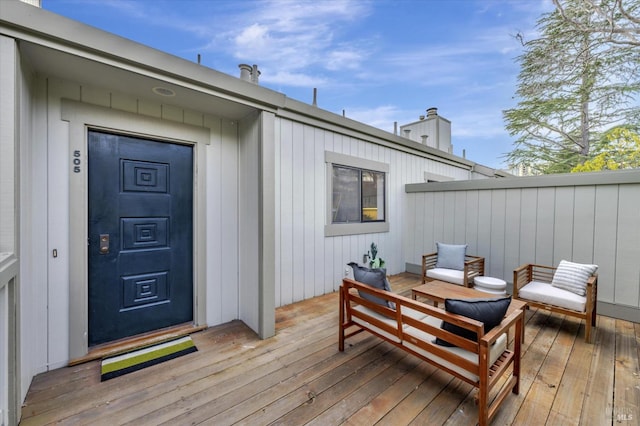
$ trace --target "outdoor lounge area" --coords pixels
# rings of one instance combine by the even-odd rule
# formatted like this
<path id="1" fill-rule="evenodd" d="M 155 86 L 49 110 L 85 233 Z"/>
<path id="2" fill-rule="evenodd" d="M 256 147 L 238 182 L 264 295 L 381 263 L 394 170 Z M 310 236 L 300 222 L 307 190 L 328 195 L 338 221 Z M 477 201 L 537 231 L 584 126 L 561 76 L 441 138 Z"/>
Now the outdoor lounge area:
<path id="1" fill-rule="evenodd" d="M 195 353 L 101 383 L 98 361 L 54 370 L 34 377 L 23 410 L 22 425 L 46 424 L 57 422 L 72 424 L 270 424 L 437 425 L 442 424 L 475 425 L 479 418 L 472 386 L 365 332 L 348 339 L 344 352 L 338 351 L 338 292 L 277 308 L 276 336 L 262 341 L 239 320 L 192 334 L 198 349 Z M 584 342 L 584 320 L 539 309 L 526 310 L 519 395 L 510 395 L 491 422 L 496 425 L 545 424 L 636 424 L 640 411 L 636 393 L 640 339 L 640 325 L 599 315 L 591 344 Z M 412 288 L 421 284 L 420 275 L 405 273 L 390 277 L 394 292 L 410 297 Z"/>

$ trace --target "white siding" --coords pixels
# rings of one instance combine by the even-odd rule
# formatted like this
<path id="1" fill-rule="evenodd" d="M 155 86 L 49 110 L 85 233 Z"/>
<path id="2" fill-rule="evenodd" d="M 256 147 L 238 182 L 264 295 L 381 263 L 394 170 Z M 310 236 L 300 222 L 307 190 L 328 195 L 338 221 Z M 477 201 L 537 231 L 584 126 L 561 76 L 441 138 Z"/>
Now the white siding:
<path id="1" fill-rule="evenodd" d="M 28 388 L 30 377 L 30 364 L 19 372 L 17 366 L 19 334 L 15 318 L 18 307 L 16 283 L 19 267 L 17 250 L 19 233 L 17 227 L 19 203 L 15 203 L 19 190 L 19 182 L 16 178 L 20 169 L 16 161 L 18 154 L 16 145 L 20 132 L 25 130 L 24 126 L 20 129 L 15 118 L 19 106 L 28 108 L 30 104 L 26 98 L 24 105 L 20 101 L 23 97 L 28 98 L 24 91 L 28 89 L 17 60 L 17 48 L 14 40 L 6 37 L 0 36 L 0 94 L 0 424 L 9 424 L 17 422 L 19 407 Z"/>
<path id="2" fill-rule="evenodd" d="M 254 330 L 259 330 L 259 294 L 260 290 L 259 249 L 260 232 L 259 223 L 259 183 L 260 179 L 259 154 L 258 144 L 259 126 L 253 115 L 242 120 L 239 124 L 239 138 L 240 142 L 239 159 L 240 170 L 239 177 L 239 184 L 237 190 L 239 206 L 239 236 L 237 245 L 232 243 L 231 237 L 223 241 L 229 241 L 229 247 L 225 246 L 225 250 L 230 250 L 234 247 L 240 251 L 239 261 L 237 298 L 243 302 L 239 306 L 239 312 L 238 317 Z"/>
<path id="3" fill-rule="evenodd" d="M 379 255 L 385 260 L 388 273 L 393 274 L 404 271 L 404 256 L 405 244 L 411 248 L 420 245 L 425 237 L 421 232 L 412 233 L 408 240 L 403 242 L 404 219 L 407 208 L 407 198 L 403 188 L 406 183 L 424 182 L 424 172 L 435 173 L 461 179 L 469 178 L 469 171 L 350 136 L 279 117 L 275 121 L 276 183 L 275 193 L 276 201 L 276 266 L 276 307 L 337 290 L 343 277 L 346 263 L 353 261 L 360 263 L 373 241 L 378 245 Z M 326 237 L 323 230 L 326 224 L 327 178 L 329 171 L 325 162 L 325 151 L 357 157 L 389 165 L 387 202 L 390 232 L 344 236 Z M 448 231 L 452 236 L 455 231 L 452 216 L 454 212 L 443 212 L 441 219 L 449 221 Z M 465 217 L 465 209 L 461 208 L 454 213 L 460 217 Z M 451 200 L 450 207 L 455 205 L 455 200 Z"/>
<path id="4" fill-rule="evenodd" d="M 132 99 L 127 95 L 84 86 L 55 78 L 40 76 L 33 83 L 34 93 L 24 97 L 23 117 L 33 116 L 33 138 L 24 138 L 21 144 L 21 169 L 27 172 L 21 174 L 21 242 L 22 324 L 27 333 L 23 335 L 22 344 L 23 375 L 27 383 L 31 376 L 40 372 L 66 365 L 69 359 L 69 277 L 69 236 L 70 232 L 69 175 L 69 134 L 68 123 L 61 120 L 61 103 L 63 98 L 129 112 L 135 120 L 136 114 L 146 114 L 165 121 L 202 126 L 210 129 L 211 143 L 204 147 L 206 159 L 206 241 L 208 258 L 206 264 L 206 321 L 209 326 L 239 318 L 238 275 L 238 162 L 237 123 L 201 112 L 184 110 L 142 99 Z M 58 258 L 51 255 L 53 248 L 57 250 Z M 35 100 L 30 108 L 29 99 Z"/>
<path id="5" fill-rule="evenodd" d="M 466 183 L 456 182 L 446 189 L 411 189 L 407 194 L 406 230 L 405 237 L 407 241 L 417 241 L 412 231 L 417 230 L 425 236 L 419 244 L 407 244 L 406 261 L 410 269 L 418 270 L 421 254 L 433 251 L 436 240 L 469 244 L 469 253 L 486 257 L 486 275 L 500 277 L 511 283 L 513 270 L 522 263 L 535 263 L 545 265 L 556 265 L 563 259 L 599 265 L 598 300 L 623 307 L 640 308 L 640 205 L 640 183 L 636 183 L 640 174 L 623 174 L 625 182 L 617 184 L 615 172 L 570 177 L 578 182 L 580 178 L 592 179 L 585 184 L 567 185 L 561 183 L 565 176 L 559 176 L 554 180 L 559 184 L 525 185 L 526 180 L 508 179 L 515 184 L 501 188 L 502 180 L 492 180 L 493 189 L 452 189 L 453 185 Z M 478 227 L 469 227 L 472 209 L 477 211 Z M 456 213 L 460 207 L 467 210 L 466 220 Z M 590 183 L 598 180 L 600 175 L 603 183 Z M 522 188 L 514 188 L 519 182 L 523 183 Z M 451 229 L 465 230 L 456 232 Z"/>

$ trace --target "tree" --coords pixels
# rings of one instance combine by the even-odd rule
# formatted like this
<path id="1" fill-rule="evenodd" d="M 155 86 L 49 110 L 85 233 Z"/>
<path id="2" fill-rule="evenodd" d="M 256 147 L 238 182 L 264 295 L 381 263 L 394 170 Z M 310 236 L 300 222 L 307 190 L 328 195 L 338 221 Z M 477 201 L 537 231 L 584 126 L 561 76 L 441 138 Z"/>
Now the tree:
<path id="1" fill-rule="evenodd" d="M 543 15 L 538 22 L 539 38 L 527 41 L 520 37 L 525 52 L 517 58 L 521 66 L 516 94 L 519 100 L 516 107 L 503 112 L 507 129 L 512 136 L 517 136 L 513 151 L 506 155 L 507 161 L 513 165 L 524 163 L 540 173 L 555 173 L 568 172 L 591 157 L 591 145 L 596 142 L 607 129 L 628 123 L 636 123 L 640 117 L 638 98 L 640 91 L 640 49 L 632 44 L 612 43 L 608 34 L 592 30 L 593 23 L 601 21 L 598 12 L 588 6 L 589 0 L 568 0 L 562 2 L 553 12 Z M 613 4 L 621 0 L 601 0 L 599 4 Z"/>
<path id="2" fill-rule="evenodd" d="M 564 9 L 566 8 L 560 0 L 553 0 L 553 2 L 566 23 L 581 31 L 593 33 L 605 38 L 610 43 L 640 47 L 640 2 L 633 0 L 617 0 L 613 1 L 583 0 L 578 7 L 582 7 L 586 10 L 592 12 L 593 19 L 588 26 L 578 20 Z"/>
<path id="3" fill-rule="evenodd" d="M 583 163 L 573 168 L 571 172 L 583 172 L 609 170 L 635 169 L 640 168 L 640 134 L 632 129 L 627 127 L 616 127 L 605 133 L 595 148 L 595 155 L 591 158 Z"/>

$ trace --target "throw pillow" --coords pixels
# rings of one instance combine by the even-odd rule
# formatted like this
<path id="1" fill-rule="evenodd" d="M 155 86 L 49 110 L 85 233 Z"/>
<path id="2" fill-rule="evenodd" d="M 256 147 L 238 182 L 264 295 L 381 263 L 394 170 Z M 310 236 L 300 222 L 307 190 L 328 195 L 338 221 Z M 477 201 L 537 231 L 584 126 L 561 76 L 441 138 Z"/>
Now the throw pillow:
<path id="1" fill-rule="evenodd" d="M 445 311 L 460 315 L 483 322 L 484 326 L 484 332 L 487 333 L 502 321 L 506 313 L 511 301 L 510 295 L 509 297 L 494 299 L 469 299 L 465 300 L 453 299 L 445 299 Z M 477 341 L 477 333 L 469 330 L 444 321 L 441 328 L 455 334 L 470 340 Z M 435 343 L 444 346 L 455 346 L 439 338 L 437 338 Z"/>
<path id="2" fill-rule="evenodd" d="M 458 270 L 464 270 L 464 265 L 467 245 L 459 245 L 445 244 L 437 242 L 437 257 L 436 268 L 442 268 Z"/>
<path id="3" fill-rule="evenodd" d="M 595 273 L 598 267 L 597 265 L 587 264 L 583 264 L 571 262 L 565 260 L 561 260 L 558 267 L 555 272 L 551 284 L 555 287 L 570 291 L 581 296 L 586 294 L 587 281 L 591 275 Z"/>
<path id="4" fill-rule="evenodd" d="M 375 268 L 373 269 L 361 266 L 354 262 L 347 264 L 352 267 L 355 280 L 356 281 L 366 284 L 377 289 L 391 292 L 391 287 L 386 275 L 386 268 Z M 364 292 L 359 291 L 359 295 L 363 298 L 375 303 L 395 309 L 395 304 L 391 302 Z"/>

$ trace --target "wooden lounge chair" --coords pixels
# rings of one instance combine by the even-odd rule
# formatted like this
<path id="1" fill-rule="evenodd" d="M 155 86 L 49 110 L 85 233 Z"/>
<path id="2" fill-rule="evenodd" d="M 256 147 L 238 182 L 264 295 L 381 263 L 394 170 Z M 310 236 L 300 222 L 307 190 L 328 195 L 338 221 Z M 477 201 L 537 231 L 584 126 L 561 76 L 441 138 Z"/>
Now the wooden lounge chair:
<path id="1" fill-rule="evenodd" d="M 524 264 L 514 270 L 513 287 L 513 298 L 527 302 L 531 306 L 583 319 L 585 320 L 585 341 L 590 343 L 592 327 L 596 327 L 597 282 L 596 265 L 582 265 L 596 267 L 591 274 L 585 273 L 587 277 L 585 284 L 584 295 L 553 285 L 557 268 L 534 264 Z"/>
<path id="2" fill-rule="evenodd" d="M 422 255 L 422 283 L 429 281 L 437 280 L 444 281 L 473 288 L 475 276 L 484 276 L 484 265 L 485 261 L 484 257 L 469 255 L 465 255 L 464 268 L 461 270 L 446 268 L 437 268 L 438 252 Z"/>

